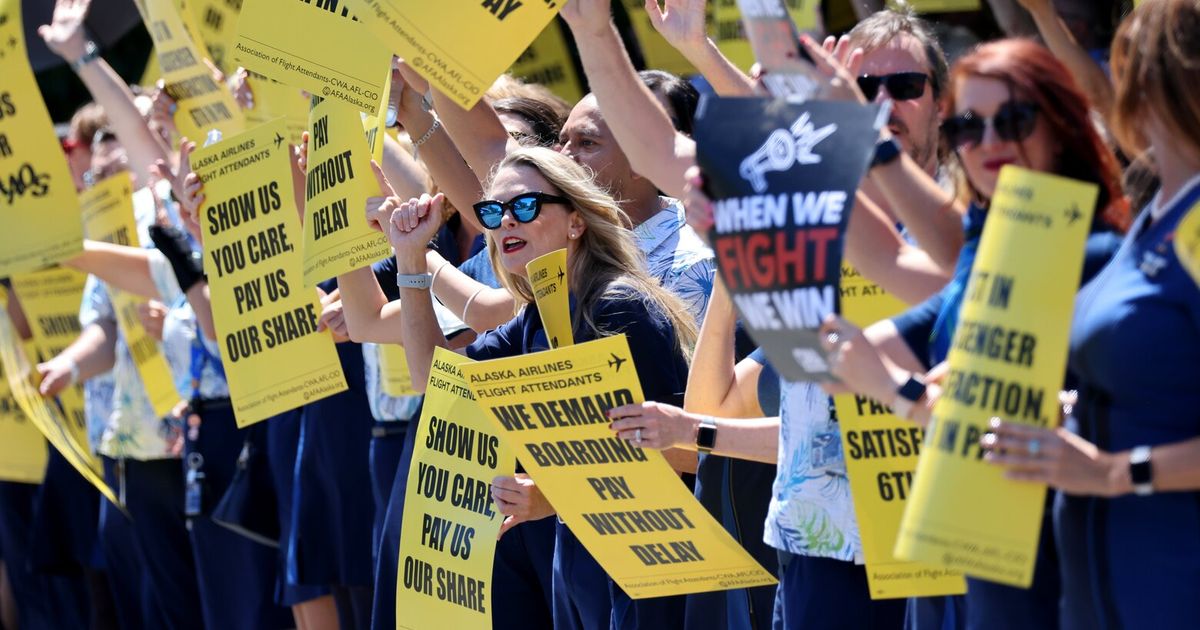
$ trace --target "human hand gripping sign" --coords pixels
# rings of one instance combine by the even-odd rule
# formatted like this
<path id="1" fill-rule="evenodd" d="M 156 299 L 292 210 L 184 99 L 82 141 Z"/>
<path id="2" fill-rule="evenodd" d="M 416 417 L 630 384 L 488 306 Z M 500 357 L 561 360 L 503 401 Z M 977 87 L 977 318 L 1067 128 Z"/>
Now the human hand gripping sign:
<path id="1" fill-rule="evenodd" d="M 523 522 L 542 519 L 554 515 L 555 511 L 543 494 L 526 474 L 519 473 L 512 477 L 502 476 L 494 478 L 492 482 L 491 496 L 499 512 L 506 516 L 497 535 L 498 540 L 510 529 Z"/>
<path id="2" fill-rule="evenodd" d="M 569 0 L 560 11 L 560 15 L 566 22 L 576 36 L 600 33 L 609 28 L 611 17 L 611 0 Z"/>

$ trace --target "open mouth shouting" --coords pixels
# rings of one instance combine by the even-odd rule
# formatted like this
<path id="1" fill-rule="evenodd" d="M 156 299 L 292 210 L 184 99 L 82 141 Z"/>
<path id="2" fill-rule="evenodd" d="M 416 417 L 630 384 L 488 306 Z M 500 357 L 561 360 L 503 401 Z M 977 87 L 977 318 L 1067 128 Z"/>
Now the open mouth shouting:
<path id="1" fill-rule="evenodd" d="M 520 251 L 527 245 L 526 241 L 516 237 L 510 236 L 504 238 L 501 244 L 503 253 L 508 254 L 514 253 Z"/>

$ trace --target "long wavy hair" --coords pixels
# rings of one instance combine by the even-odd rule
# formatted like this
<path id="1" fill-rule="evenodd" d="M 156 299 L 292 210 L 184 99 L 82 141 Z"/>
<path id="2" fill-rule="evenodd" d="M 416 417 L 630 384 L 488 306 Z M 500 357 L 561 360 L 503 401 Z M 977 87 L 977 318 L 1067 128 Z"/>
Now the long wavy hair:
<path id="1" fill-rule="evenodd" d="M 1061 149 L 1054 174 L 1099 185 L 1100 190 L 1095 213 L 1096 220 L 1120 231 L 1127 229 L 1130 223 L 1129 205 L 1121 189 L 1121 171 L 1115 156 L 1101 137 L 1091 118 L 1089 102 L 1068 69 L 1044 46 L 1027 39 L 1005 39 L 981 45 L 956 63 L 951 70 L 949 87 L 944 100 L 945 118 L 953 117 L 956 108 L 955 97 L 957 85 L 967 77 L 979 77 L 995 79 L 1007 85 L 1013 97 L 1032 102 L 1037 106 L 1039 115 L 1049 126 L 1053 140 Z"/>
<path id="2" fill-rule="evenodd" d="M 529 147 L 513 151 L 497 165 L 485 186 L 489 193 L 497 171 L 517 167 L 535 169 L 569 201 L 587 227 L 579 238 L 575 253 L 568 260 L 569 287 L 577 302 L 571 319 L 575 328 L 584 327 L 599 337 L 606 334 L 594 320 L 592 312 L 601 299 L 638 299 L 665 316 L 673 326 L 680 349 L 689 355 L 698 335 L 695 321 L 680 299 L 666 289 L 646 271 L 646 262 L 634 239 L 629 218 L 611 197 L 594 183 L 593 174 L 566 156 L 547 148 Z M 500 258 L 501 248 L 490 230 L 487 234 L 490 259 L 501 283 L 514 297 L 519 308 L 534 301 L 533 291 L 526 277 L 510 273 L 503 265 Z"/>

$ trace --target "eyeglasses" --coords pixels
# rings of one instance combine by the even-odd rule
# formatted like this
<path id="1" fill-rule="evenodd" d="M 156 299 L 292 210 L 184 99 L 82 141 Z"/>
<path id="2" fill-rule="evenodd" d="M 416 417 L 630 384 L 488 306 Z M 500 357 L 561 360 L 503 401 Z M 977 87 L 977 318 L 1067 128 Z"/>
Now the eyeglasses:
<path id="1" fill-rule="evenodd" d="M 989 124 L 998 138 L 1004 141 L 1015 142 L 1023 141 L 1030 136 L 1035 129 L 1038 109 L 1033 103 L 1014 101 L 1009 101 L 1001 106 L 992 117 L 986 118 L 969 111 L 947 120 L 942 124 L 942 131 L 948 143 L 954 147 L 973 147 L 981 143 Z"/>
<path id="2" fill-rule="evenodd" d="M 925 73 L 915 72 L 902 72 L 883 75 L 863 75 L 857 78 L 858 86 L 868 101 L 873 101 L 876 97 L 881 86 L 886 87 L 889 95 L 895 100 L 911 100 L 920 98 L 924 94 L 926 84 L 929 80 L 929 76 Z"/>
<path id="3" fill-rule="evenodd" d="M 521 223 L 529 223 L 536 219 L 540 212 L 543 204 L 552 203 L 570 205 L 571 201 L 563 197 L 537 192 L 529 192 L 515 196 L 507 202 L 503 202 L 495 200 L 486 200 L 473 204 L 473 208 L 477 216 L 484 227 L 490 230 L 499 228 L 503 220 L 503 216 L 506 210 L 512 213 L 515 220 Z"/>

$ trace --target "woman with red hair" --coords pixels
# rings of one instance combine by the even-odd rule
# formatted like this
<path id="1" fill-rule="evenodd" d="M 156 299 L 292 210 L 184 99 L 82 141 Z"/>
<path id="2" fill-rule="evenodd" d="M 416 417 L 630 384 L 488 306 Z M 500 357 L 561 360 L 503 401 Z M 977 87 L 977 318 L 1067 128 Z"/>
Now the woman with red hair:
<path id="1" fill-rule="evenodd" d="M 1011 39 L 984 44 L 954 65 L 944 107 L 943 139 L 954 152 L 964 177 L 962 193 L 971 199 L 964 221 L 965 239 L 952 280 L 940 293 L 894 319 L 881 321 L 862 332 L 839 318 L 827 323 L 833 372 L 854 390 L 911 412 L 914 421 L 928 421 L 928 407 L 926 394 L 914 395 L 915 389 L 925 390 L 921 376 L 945 360 L 957 325 L 965 289 L 1001 167 L 1009 164 L 1097 184 L 1100 190 L 1091 233 L 1087 243 L 1082 281 L 1086 282 L 1104 266 L 1120 245 L 1120 233 L 1128 224 L 1128 207 L 1121 190 L 1119 165 L 1092 122 L 1088 101 L 1066 68 L 1043 46 L 1028 40 Z M 1028 591 L 971 579 L 965 598 L 930 598 L 910 601 L 909 621 L 918 627 L 1057 627 L 1060 590 L 1056 555 L 1048 517 L 1043 527 L 1033 585 Z M 888 200 L 895 204 L 914 203 L 913 199 L 898 195 Z M 902 370 L 883 368 L 886 361 Z M 900 378 L 895 375 L 903 370 L 913 373 Z"/>
<path id="2" fill-rule="evenodd" d="M 1138 217 L 1113 261 L 1079 294 L 1072 326 L 1069 366 L 1078 379 L 1078 398 L 1063 428 L 1039 430 L 1001 422 L 988 444 L 992 461 L 1007 468 L 1008 476 L 1057 488 L 1053 517 L 1063 580 L 1062 624 L 1063 628 L 1194 627 L 1200 617 L 1200 492 L 1200 381 L 1196 358 L 1200 355 L 1200 290 L 1180 259 L 1187 250 L 1183 218 L 1200 213 L 1200 37 L 1200 4 L 1193 0 L 1160 0 L 1142 3 L 1120 26 L 1113 47 L 1114 102 L 1112 128 L 1128 155 L 1149 156 L 1161 181 L 1161 190 Z"/>

